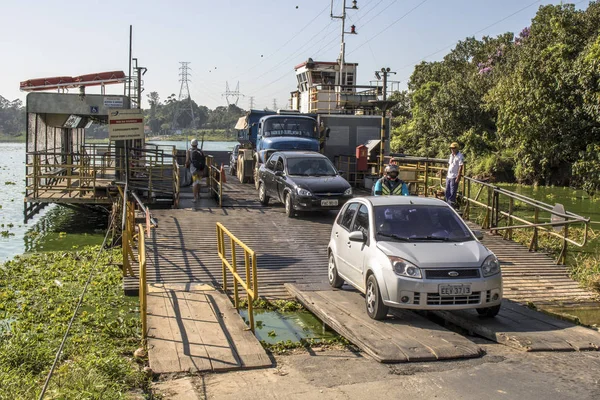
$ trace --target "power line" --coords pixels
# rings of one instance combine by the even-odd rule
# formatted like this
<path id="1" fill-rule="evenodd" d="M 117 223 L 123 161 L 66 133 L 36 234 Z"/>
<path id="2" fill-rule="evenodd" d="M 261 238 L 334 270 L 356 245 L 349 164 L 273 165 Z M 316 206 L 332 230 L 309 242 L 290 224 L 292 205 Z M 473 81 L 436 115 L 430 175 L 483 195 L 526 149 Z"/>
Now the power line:
<path id="1" fill-rule="evenodd" d="M 292 41 L 297 38 L 300 33 L 301 33 L 329 8 L 329 5 L 328 5 L 323 9 L 312 19 L 302 28 L 297 32 L 291 36 L 291 38 L 273 52 L 265 57 L 259 62 L 245 71 L 234 79 L 238 79 L 245 74 L 253 70 L 261 64 L 267 59 L 278 53 L 282 49 Z"/>
<path id="2" fill-rule="evenodd" d="M 525 10 L 536 4 L 541 2 L 541 0 L 537 0 L 533 2 L 522 8 L 499 20 L 479 30 L 471 35 L 469 36 L 474 36 L 504 21 Z M 406 64 L 397 70 L 402 70 L 409 67 L 414 65 L 422 61 L 424 61 L 428 58 L 441 52 L 453 46 L 458 42 L 455 41 L 450 44 L 434 52 L 429 54 L 414 62 Z"/>
<path id="3" fill-rule="evenodd" d="M 423 1 L 411 9 L 396 20 L 390 24 L 385 28 L 357 47 L 352 51 L 347 54 L 351 54 L 356 51 L 375 38 L 384 32 L 403 19 L 421 6 L 429 0 L 423 0 Z"/>

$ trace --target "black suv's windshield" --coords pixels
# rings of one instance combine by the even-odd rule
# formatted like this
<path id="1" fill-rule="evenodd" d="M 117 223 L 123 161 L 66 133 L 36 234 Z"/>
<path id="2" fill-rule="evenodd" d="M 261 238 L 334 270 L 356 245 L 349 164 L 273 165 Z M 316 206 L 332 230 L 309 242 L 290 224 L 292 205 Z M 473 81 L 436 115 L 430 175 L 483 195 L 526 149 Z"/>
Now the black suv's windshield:
<path id="1" fill-rule="evenodd" d="M 299 136 L 312 138 L 316 138 L 316 121 L 308 119 L 288 117 L 286 118 L 272 118 L 268 119 L 264 122 L 263 135 L 266 136 Z"/>
<path id="2" fill-rule="evenodd" d="M 422 241 L 432 242 L 441 241 L 459 242 L 473 240 L 471 233 L 463 222 L 450 208 L 443 206 L 417 205 L 389 205 L 374 207 L 375 221 L 379 240 L 404 240 L 417 242 Z"/>
<path id="3" fill-rule="evenodd" d="M 308 158 L 289 158 L 287 161 L 287 172 L 289 175 L 306 176 L 335 176 L 337 173 L 331 162 L 325 158 L 310 157 Z"/>

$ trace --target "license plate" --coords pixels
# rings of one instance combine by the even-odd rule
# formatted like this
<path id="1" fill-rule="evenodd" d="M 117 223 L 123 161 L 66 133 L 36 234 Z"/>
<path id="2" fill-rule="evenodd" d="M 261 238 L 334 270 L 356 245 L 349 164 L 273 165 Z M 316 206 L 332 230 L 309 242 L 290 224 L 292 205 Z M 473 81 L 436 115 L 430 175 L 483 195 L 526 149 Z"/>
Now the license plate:
<path id="1" fill-rule="evenodd" d="M 334 200 L 321 200 L 321 206 L 337 206 L 338 204 L 338 200 L 336 199 Z"/>
<path id="2" fill-rule="evenodd" d="M 471 285 L 439 285 L 439 296 L 450 296 L 471 295 Z"/>

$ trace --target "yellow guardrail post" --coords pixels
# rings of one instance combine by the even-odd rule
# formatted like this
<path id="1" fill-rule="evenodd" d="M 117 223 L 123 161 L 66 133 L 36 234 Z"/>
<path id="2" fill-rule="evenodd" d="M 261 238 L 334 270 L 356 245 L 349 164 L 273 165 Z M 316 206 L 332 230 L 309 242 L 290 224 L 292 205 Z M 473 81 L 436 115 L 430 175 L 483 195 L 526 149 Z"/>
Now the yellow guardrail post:
<path id="1" fill-rule="evenodd" d="M 231 271 L 234 281 L 234 305 L 239 311 L 239 300 L 238 283 L 247 292 L 248 314 L 250 330 L 254 331 L 254 326 L 253 303 L 258 297 L 258 284 L 256 268 L 256 255 L 254 251 L 247 246 L 230 232 L 220 223 L 216 223 L 217 238 L 218 246 L 218 255 L 222 262 L 223 284 L 222 288 L 226 293 L 227 289 L 227 270 Z M 236 245 L 242 248 L 244 252 L 245 280 L 239 275 L 237 268 L 237 260 Z M 231 263 L 227 258 L 225 247 L 225 235 L 229 236 L 231 248 Z"/>

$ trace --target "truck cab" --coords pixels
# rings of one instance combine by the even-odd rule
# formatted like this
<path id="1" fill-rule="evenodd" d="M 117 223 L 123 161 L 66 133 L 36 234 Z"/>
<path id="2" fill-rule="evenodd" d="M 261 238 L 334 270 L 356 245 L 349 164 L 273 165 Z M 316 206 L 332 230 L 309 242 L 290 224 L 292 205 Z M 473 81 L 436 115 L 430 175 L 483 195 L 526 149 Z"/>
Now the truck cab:
<path id="1" fill-rule="evenodd" d="M 237 178 L 243 183 L 253 180 L 257 183 L 256 174 L 258 169 L 274 151 L 291 150 L 319 151 L 319 133 L 316 119 L 310 116 L 302 115 L 296 112 L 252 110 L 245 116 L 240 118 L 236 126 L 240 146 L 237 165 Z"/>

